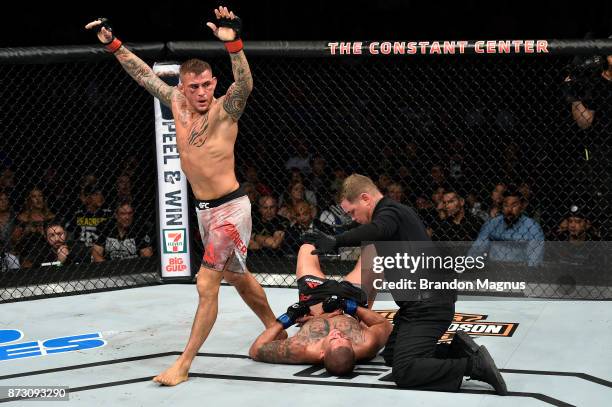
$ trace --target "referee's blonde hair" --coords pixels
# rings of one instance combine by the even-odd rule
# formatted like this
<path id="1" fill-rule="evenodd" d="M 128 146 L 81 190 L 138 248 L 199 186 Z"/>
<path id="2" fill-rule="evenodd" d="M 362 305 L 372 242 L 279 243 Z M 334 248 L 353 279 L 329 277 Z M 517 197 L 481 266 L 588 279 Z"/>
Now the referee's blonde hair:
<path id="1" fill-rule="evenodd" d="M 373 194 L 380 191 L 373 181 L 368 177 L 355 173 L 346 178 L 343 183 L 342 194 L 342 198 L 350 202 L 353 202 L 363 193 Z"/>

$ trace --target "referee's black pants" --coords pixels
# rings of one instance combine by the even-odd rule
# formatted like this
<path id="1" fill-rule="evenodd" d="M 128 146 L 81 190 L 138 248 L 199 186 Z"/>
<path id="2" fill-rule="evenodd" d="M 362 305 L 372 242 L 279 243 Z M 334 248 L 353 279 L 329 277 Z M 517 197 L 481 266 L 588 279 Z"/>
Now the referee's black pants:
<path id="1" fill-rule="evenodd" d="M 401 303 L 401 307 L 394 317 L 394 328 L 389 338 L 382 355 L 387 365 L 392 367 L 392 376 L 394 381 L 399 387 L 411 389 L 454 392 L 459 390 L 468 362 L 467 358 L 451 358 L 448 352 L 450 345 L 436 343 L 448 328 L 453 319 L 455 308 L 454 300 L 442 298 L 431 298 L 422 301 L 408 302 Z"/>

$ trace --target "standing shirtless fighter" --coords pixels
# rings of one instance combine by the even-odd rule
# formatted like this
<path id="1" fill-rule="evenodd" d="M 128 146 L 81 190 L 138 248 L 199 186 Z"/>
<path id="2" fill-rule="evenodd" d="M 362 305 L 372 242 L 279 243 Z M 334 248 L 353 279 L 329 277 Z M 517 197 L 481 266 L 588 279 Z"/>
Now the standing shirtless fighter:
<path id="1" fill-rule="evenodd" d="M 205 252 L 197 277 L 198 305 L 189 340 L 182 354 L 171 367 L 153 379 L 160 384 L 173 386 L 187 380 L 191 363 L 210 332 L 217 317 L 219 287 L 223 278 L 234 286 L 243 299 L 267 327 L 275 324 L 275 319 L 262 288 L 246 268 L 247 245 L 251 234 L 251 204 L 236 178 L 234 168 L 234 146 L 238 131 L 237 123 L 244 110 L 247 99 L 253 88 L 253 82 L 240 37 L 241 20 L 225 7 L 220 7 L 214 10 L 218 24 L 206 23 L 218 39 L 224 42 L 231 59 L 234 82 L 220 99 L 215 99 L 214 92 L 217 82 L 208 63 L 195 59 L 188 60 L 180 66 L 180 84 L 176 87 L 171 87 L 158 78 L 150 67 L 126 48 L 114 36 L 106 19 L 99 19 L 88 24 L 85 28 L 97 30 L 97 36 L 108 52 L 113 53 L 122 66 L 140 85 L 166 105 L 171 107 L 176 127 L 176 135 L 181 165 L 197 200 L 196 212 Z"/>

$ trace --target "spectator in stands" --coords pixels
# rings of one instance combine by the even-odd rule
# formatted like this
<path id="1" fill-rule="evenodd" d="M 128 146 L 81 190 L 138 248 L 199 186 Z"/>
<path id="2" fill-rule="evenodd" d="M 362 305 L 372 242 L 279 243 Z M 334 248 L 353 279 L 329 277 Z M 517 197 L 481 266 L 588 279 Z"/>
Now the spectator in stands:
<path id="1" fill-rule="evenodd" d="M 44 226 L 46 222 L 49 222 L 55 218 L 55 215 L 49 210 L 43 192 L 38 188 L 36 187 L 31 189 L 24 204 L 22 212 L 17 216 L 17 225 L 14 230 L 14 239 L 17 241 L 27 234 L 34 233 L 44 236 Z"/>
<path id="2" fill-rule="evenodd" d="M 78 241 L 70 243 L 67 242 L 67 235 L 65 230 L 59 222 L 50 222 L 46 228 L 46 241 L 48 245 L 45 255 L 44 261 L 40 264 L 41 266 L 53 264 L 57 265 L 61 264 L 65 265 L 72 264 L 91 263 L 91 250 L 82 243 Z"/>
<path id="3" fill-rule="evenodd" d="M 0 176 L 0 192 L 7 194 L 10 203 L 13 204 L 19 199 L 20 199 L 19 194 L 15 186 L 15 173 L 10 167 L 6 167 L 1 169 Z"/>
<path id="4" fill-rule="evenodd" d="M 444 220 L 447 216 L 445 207 L 443 199 L 445 192 L 445 187 L 441 186 L 436 188 L 432 194 L 431 199 L 435 208 L 437 212 L 437 220 Z"/>
<path id="5" fill-rule="evenodd" d="M 112 217 L 112 211 L 104 207 L 105 200 L 102 190 L 98 184 L 89 184 L 84 187 L 82 196 L 85 203 L 84 208 L 77 210 L 72 218 L 66 225 L 66 230 L 68 230 L 72 239 L 81 241 L 88 247 L 92 247 L 99 237 L 99 229 L 101 225 Z"/>
<path id="6" fill-rule="evenodd" d="M 11 207 L 8 194 L 4 192 L 0 192 L 0 256 L 2 260 L 0 267 L 3 270 L 19 268 L 19 258 L 12 253 L 13 247 L 13 233 L 16 221 L 15 215 Z"/>
<path id="7" fill-rule="evenodd" d="M 295 146 L 295 154 L 289 158 L 284 167 L 289 170 L 296 168 L 300 170 L 304 174 L 310 174 L 311 171 L 310 162 L 311 157 L 307 147 L 303 140 L 299 139 Z"/>
<path id="8" fill-rule="evenodd" d="M 404 189 L 402 185 L 398 183 L 394 182 L 392 182 L 392 183 L 388 185 L 387 190 L 386 196 L 390 198 L 399 203 L 405 203 Z"/>
<path id="9" fill-rule="evenodd" d="M 441 165 L 435 165 L 431 167 L 430 176 L 430 184 L 429 191 L 435 191 L 440 188 L 444 188 L 446 184 L 446 177 L 444 169 Z"/>
<path id="10" fill-rule="evenodd" d="M 53 164 L 50 164 L 45 170 L 39 185 L 40 188 L 47 199 L 47 203 L 50 209 L 56 213 L 70 213 L 69 210 L 75 208 L 67 208 L 70 204 L 70 185 L 65 182 L 61 177 L 57 167 Z"/>
<path id="11" fill-rule="evenodd" d="M 10 249 L 13 232 L 15 225 L 15 215 L 10 204 L 8 195 L 4 192 L 0 192 L 0 253 L 4 253 Z"/>
<path id="12" fill-rule="evenodd" d="M 335 196 L 336 193 L 342 190 L 343 183 L 344 181 L 347 177 L 346 171 L 342 168 L 336 167 L 333 172 L 334 177 L 331 181 L 329 189 L 331 193 Z"/>
<path id="13" fill-rule="evenodd" d="M 466 173 L 465 162 L 465 151 L 464 144 L 460 141 L 454 141 L 449 145 L 449 149 L 450 155 L 448 163 L 449 173 L 449 178 L 454 186 L 460 185 L 464 182 Z"/>
<path id="14" fill-rule="evenodd" d="M 90 187 L 89 186 L 97 184 L 97 177 L 93 174 L 90 173 L 85 175 L 80 179 L 79 184 L 79 197 L 81 204 L 81 206 L 86 206 L 87 197 L 85 193 L 86 188 Z"/>
<path id="15" fill-rule="evenodd" d="M 544 251 L 544 235 L 540 226 L 537 222 L 523 214 L 525 206 L 525 199 L 516 187 L 510 186 L 504 192 L 502 210 L 502 214 L 488 221 L 483 225 L 477 238 L 470 252 L 470 256 L 480 256 L 488 251 L 488 260 L 495 261 L 525 263 L 530 266 L 537 266 L 542 263 Z"/>
<path id="16" fill-rule="evenodd" d="M 445 219 L 437 223 L 436 227 L 433 229 L 432 240 L 445 241 L 474 241 L 477 237 L 483 221 L 475 217 L 465 209 L 465 201 L 455 190 L 448 190 L 444 192 L 442 201 L 447 215 Z"/>
<path id="17" fill-rule="evenodd" d="M 333 228 L 335 234 L 339 234 L 345 230 L 340 226 L 348 226 L 352 221 L 351 217 L 344 211 L 340 205 L 342 200 L 342 196 L 341 192 L 338 192 L 335 197 L 336 203 L 330 206 L 326 209 L 322 211 L 319 220 Z"/>
<path id="18" fill-rule="evenodd" d="M 278 215 L 278 207 L 276 199 L 272 196 L 268 195 L 259 198 L 259 203 L 258 207 L 259 215 L 253 218 L 252 234 L 248 248 L 253 254 L 270 255 L 278 256 L 283 254 L 285 233 L 288 227 L 288 223 L 286 219 Z"/>
<path id="19" fill-rule="evenodd" d="M 273 190 L 267 185 L 260 181 L 257 169 L 252 165 L 247 165 L 244 170 L 244 174 L 246 181 L 254 185 L 257 192 L 260 196 L 271 195 Z"/>
<path id="20" fill-rule="evenodd" d="M 474 216 L 484 221 L 489 220 L 489 216 L 487 212 L 482 208 L 482 204 L 479 199 L 476 193 L 473 192 L 469 192 L 465 200 L 468 211 Z"/>
<path id="21" fill-rule="evenodd" d="M 601 238 L 594 229 L 588 218 L 586 211 L 576 205 L 572 205 L 568 213 L 564 219 L 567 227 L 555 236 L 555 240 L 572 242 L 575 241 L 599 241 Z"/>
<path id="22" fill-rule="evenodd" d="M 110 201 L 110 207 L 117 207 L 121 203 L 129 203 L 135 206 L 132 183 L 130 178 L 128 175 L 122 174 L 117 177 L 114 188 L 114 193 Z"/>
<path id="23" fill-rule="evenodd" d="M 95 262 L 102 262 L 106 260 L 120 260 L 141 257 L 150 257 L 154 254 L 151 244 L 151 239 L 144 229 L 134 224 L 134 208 L 128 202 L 120 204 L 116 209 L 114 219 L 105 223 L 99 230 L 99 234 L 92 248 L 92 257 Z"/>
<path id="24" fill-rule="evenodd" d="M 384 173 L 380 173 L 377 180 L 376 184 L 381 192 L 386 193 L 389 186 L 393 181 L 392 179 L 388 174 Z"/>
<path id="25" fill-rule="evenodd" d="M 317 230 L 327 234 L 334 234 L 334 230 L 330 226 L 315 218 L 316 213 L 316 209 L 311 206 L 308 202 L 303 201 L 296 204 L 295 208 L 296 214 L 296 220 L 288 229 L 285 237 L 290 253 L 296 254 L 303 243 L 301 236 L 305 233 Z"/>
<path id="26" fill-rule="evenodd" d="M 537 203 L 530 187 L 528 183 L 522 182 L 518 187 L 519 190 L 524 197 L 526 202 L 525 214 L 535 220 L 539 223 L 541 223 L 541 216 L 542 212 L 539 207 Z"/>
<path id="27" fill-rule="evenodd" d="M 330 194 L 329 185 L 331 181 L 331 174 L 327 171 L 326 162 L 324 158 L 320 156 L 315 156 L 312 161 L 312 173 L 309 177 L 310 181 L 310 187 L 317 198 L 318 203 L 320 207 L 325 207 L 332 203 L 332 195 Z"/>
<path id="28" fill-rule="evenodd" d="M 259 195 L 256 188 L 254 184 L 250 182 L 243 182 L 245 183 L 241 183 L 241 185 L 245 191 L 248 197 L 252 207 L 252 212 L 256 212 Z"/>
<path id="29" fill-rule="evenodd" d="M 16 248 L 15 252 L 18 253 L 20 266 L 22 268 L 27 268 L 38 267 L 47 261 L 49 253 L 45 235 L 41 234 L 36 231 L 30 231 L 23 234 L 20 239 L 16 243 Z"/>
<path id="30" fill-rule="evenodd" d="M 296 205 L 301 202 L 307 202 L 312 205 L 314 211 L 316 208 L 316 198 L 312 193 L 308 195 L 306 194 L 306 190 L 303 183 L 299 182 L 294 182 L 289 185 L 286 193 L 281 198 L 280 204 L 281 208 L 278 213 L 280 215 L 286 218 L 291 222 L 295 222 L 296 210 Z"/>
<path id="31" fill-rule="evenodd" d="M 502 206 L 504 199 L 504 191 L 507 189 L 506 184 L 502 183 L 497 183 L 494 187 L 491 193 L 491 198 L 490 205 L 487 211 L 487 213 L 490 220 L 498 216 L 502 211 Z"/>
<path id="32" fill-rule="evenodd" d="M 423 194 L 417 196 L 415 202 L 415 206 L 417 213 L 423 222 L 425 226 L 427 233 L 431 238 L 433 230 L 432 227 L 437 221 L 438 213 L 434 206 L 433 202 L 429 199 Z"/>

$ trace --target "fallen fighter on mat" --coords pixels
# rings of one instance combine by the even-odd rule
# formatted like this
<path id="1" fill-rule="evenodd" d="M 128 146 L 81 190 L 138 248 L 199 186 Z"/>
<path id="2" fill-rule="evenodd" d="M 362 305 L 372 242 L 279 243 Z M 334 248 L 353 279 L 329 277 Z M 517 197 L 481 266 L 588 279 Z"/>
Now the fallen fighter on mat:
<path id="1" fill-rule="evenodd" d="M 361 274 L 359 262 L 351 273 L 340 283 L 334 280 L 327 280 L 321 270 L 317 256 L 311 254 L 315 247 L 307 243 L 300 248 L 296 273 L 301 301 L 290 306 L 285 313 L 278 318 L 276 323 L 265 330 L 255 341 L 248 352 L 252 359 L 263 362 L 293 364 L 323 364 L 328 372 L 338 376 L 347 375 L 353 370 L 356 361 L 373 359 L 384 346 L 392 329 L 392 325 L 382 316 L 367 308 L 368 300 L 367 295 L 360 288 Z M 290 338 L 282 340 L 274 340 L 282 331 L 298 322 L 303 323 L 299 331 Z"/>

